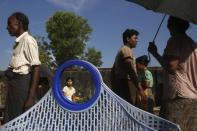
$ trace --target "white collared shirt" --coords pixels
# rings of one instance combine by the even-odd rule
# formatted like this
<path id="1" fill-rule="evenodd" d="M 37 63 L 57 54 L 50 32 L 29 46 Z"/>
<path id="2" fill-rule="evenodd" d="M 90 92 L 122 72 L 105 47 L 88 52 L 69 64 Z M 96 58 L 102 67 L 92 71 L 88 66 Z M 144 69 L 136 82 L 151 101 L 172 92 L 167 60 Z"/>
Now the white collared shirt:
<path id="1" fill-rule="evenodd" d="M 65 86 L 63 89 L 64 94 L 66 98 L 67 98 L 71 101 L 72 101 L 72 97 L 76 92 L 75 88 L 71 86 L 72 87 Z"/>
<path id="2" fill-rule="evenodd" d="M 13 68 L 13 72 L 17 73 L 18 74 L 29 74 L 27 73 L 31 72 L 31 66 L 34 65 L 40 65 L 41 63 L 39 59 L 39 55 L 38 46 L 36 41 L 28 32 L 24 32 L 24 33 L 20 35 L 20 36 L 16 38 L 15 43 L 16 41 L 15 49 L 14 47 L 13 53 L 10 64 L 9 65 L 10 68 Z"/>

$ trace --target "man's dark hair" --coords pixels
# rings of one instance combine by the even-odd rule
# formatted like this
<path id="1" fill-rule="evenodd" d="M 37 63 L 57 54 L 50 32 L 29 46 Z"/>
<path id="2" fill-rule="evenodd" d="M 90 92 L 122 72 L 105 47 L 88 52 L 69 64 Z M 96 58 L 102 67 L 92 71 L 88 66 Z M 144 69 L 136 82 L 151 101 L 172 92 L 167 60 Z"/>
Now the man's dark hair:
<path id="1" fill-rule="evenodd" d="M 124 45 L 125 44 L 127 43 L 127 38 L 129 38 L 134 35 L 139 35 L 139 32 L 137 30 L 133 29 L 127 29 L 123 32 L 122 36 Z"/>
<path id="2" fill-rule="evenodd" d="M 185 32 L 189 27 L 190 26 L 188 21 L 184 20 L 183 19 L 172 16 L 170 16 L 168 20 L 168 26 L 167 24 L 168 28 L 172 28 L 176 30 L 177 32 L 181 33 L 185 33 Z"/>
<path id="3" fill-rule="evenodd" d="M 22 23 L 23 27 L 23 28 L 26 32 L 28 30 L 29 20 L 27 16 L 23 13 L 20 12 L 16 12 L 14 13 L 9 17 L 14 17 L 19 21 Z"/>

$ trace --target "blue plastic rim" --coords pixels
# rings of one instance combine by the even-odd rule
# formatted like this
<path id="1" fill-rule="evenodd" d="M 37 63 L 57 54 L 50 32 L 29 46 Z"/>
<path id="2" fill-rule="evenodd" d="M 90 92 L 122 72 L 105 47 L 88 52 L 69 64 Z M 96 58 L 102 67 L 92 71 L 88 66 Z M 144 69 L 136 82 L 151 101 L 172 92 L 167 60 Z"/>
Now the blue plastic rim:
<path id="1" fill-rule="evenodd" d="M 89 108 L 90 107 L 96 102 L 100 94 L 101 90 L 101 86 L 102 78 L 99 71 L 98 71 L 96 67 L 90 63 L 86 61 L 80 60 L 69 60 L 71 61 L 66 61 L 64 64 L 59 67 L 55 74 L 53 81 L 53 86 L 52 90 L 55 98 L 59 105 L 65 109 L 69 110 L 70 111 L 82 111 Z M 78 103 L 72 102 L 64 97 L 63 92 L 62 94 L 61 79 L 62 74 L 66 68 L 76 65 L 78 65 L 84 67 L 91 75 L 93 81 L 95 85 L 95 92 L 91 99 L 83 103 Z"/>

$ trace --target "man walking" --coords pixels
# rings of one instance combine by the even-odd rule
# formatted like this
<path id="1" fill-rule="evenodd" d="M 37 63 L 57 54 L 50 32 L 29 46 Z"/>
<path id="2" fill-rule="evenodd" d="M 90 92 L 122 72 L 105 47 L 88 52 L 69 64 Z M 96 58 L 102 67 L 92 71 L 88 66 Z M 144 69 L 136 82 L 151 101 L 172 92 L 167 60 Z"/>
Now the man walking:
<path id="1" fill-rule="evenodd" d="M 39 57 L 38 48 L 36 40 L 28 33 L 28 29 L 29 21 L 26 15 L 20 12 L 16 12 L 9 16 L 7 23 L 7 29 L 10 35 L 10 36 L 14 36 L 16 37 L 15 44 L 13 47 L 13 54 L 8 68 L 5 74 L 7 77 L 9 81 L 8 82 L 9 86 L 6 106 L 5 117 L 5 122 L 7 122 L 18 116 L 31 107 L 34 103 L 36 96 L 36 90 L 39 79 L 40 67 L 41 61 L 40 63 Z"/>
<path id="2" fill-rule="evenodd" d="M 132 48 L 135 48 L 136 46 L 137 45 L 139 32 L 133 29 L 126 29 L 123 33 L 122 38 L 123 36 L 123 41 L 124 45 L 121 47 L 116 56 L 114 64 L 112 70 L 112 90 L 117 94 L 128 102 L 134 105 L 136 105 L 136 102 L 137 94 L 138 92 L 144 101 L 146 98 L 142 88 L 138 80 L 136 69 L 135 59 L 132 50 Z"/>

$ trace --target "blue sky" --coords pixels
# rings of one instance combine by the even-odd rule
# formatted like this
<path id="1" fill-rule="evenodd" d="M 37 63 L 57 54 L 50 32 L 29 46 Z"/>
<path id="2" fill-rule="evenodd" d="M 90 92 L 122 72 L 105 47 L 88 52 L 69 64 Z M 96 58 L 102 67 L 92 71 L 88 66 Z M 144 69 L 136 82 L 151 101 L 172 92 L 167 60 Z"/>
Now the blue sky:
<path id="1" fill-rule="evenodd" d="M 16 37 L 10 37 L 6 29 L 7 21 L 7 17 L 16 11 L 20 11 L 25 13 L 29 17 L 30 23 L 30 30 L 33 35 L 47 36 L 45 29 L 45 23 L 49 17 L 53 15 L 57 11 L 72 11 L 86 19 L 93 30 L 93 31 L 90 37 L 90 41 L 86 44 L 90 47 L 94 47 L 98 50 L 102 52 L 102 61 L 104 62 L 102 67 L 111 67 L 114 61 L 114 58 L 118 50 L 122 44 L 122 32 L 127 28 L 134 28 L 140 32 L 139 38 L 139 42 L 137 46 L 134 50 L 134 53 L 136 57 L 147 53 L 148 42 L 152 40 L 154 36 L 158 26 L 163 16 L 163 14 L 150 11 L 147 10 L 142 7 L 124 0 L 0 0 L 0 41 L 1 45 L 0 50 L 0 70 L 5 70 L 9 63 L 11 56 L 13 43 Z M 168 31 L 166 27 L 166 19 L 164 22 L 156 39 L 156 44 L 157 42 L 159 52 L 162 53 L 169 35 Z M 192 24 L 188 32 L 189 35 L 197 42 L 197 25 Z M 160 66 L 153 57 L 151 61 L 150 66 Z"/>

